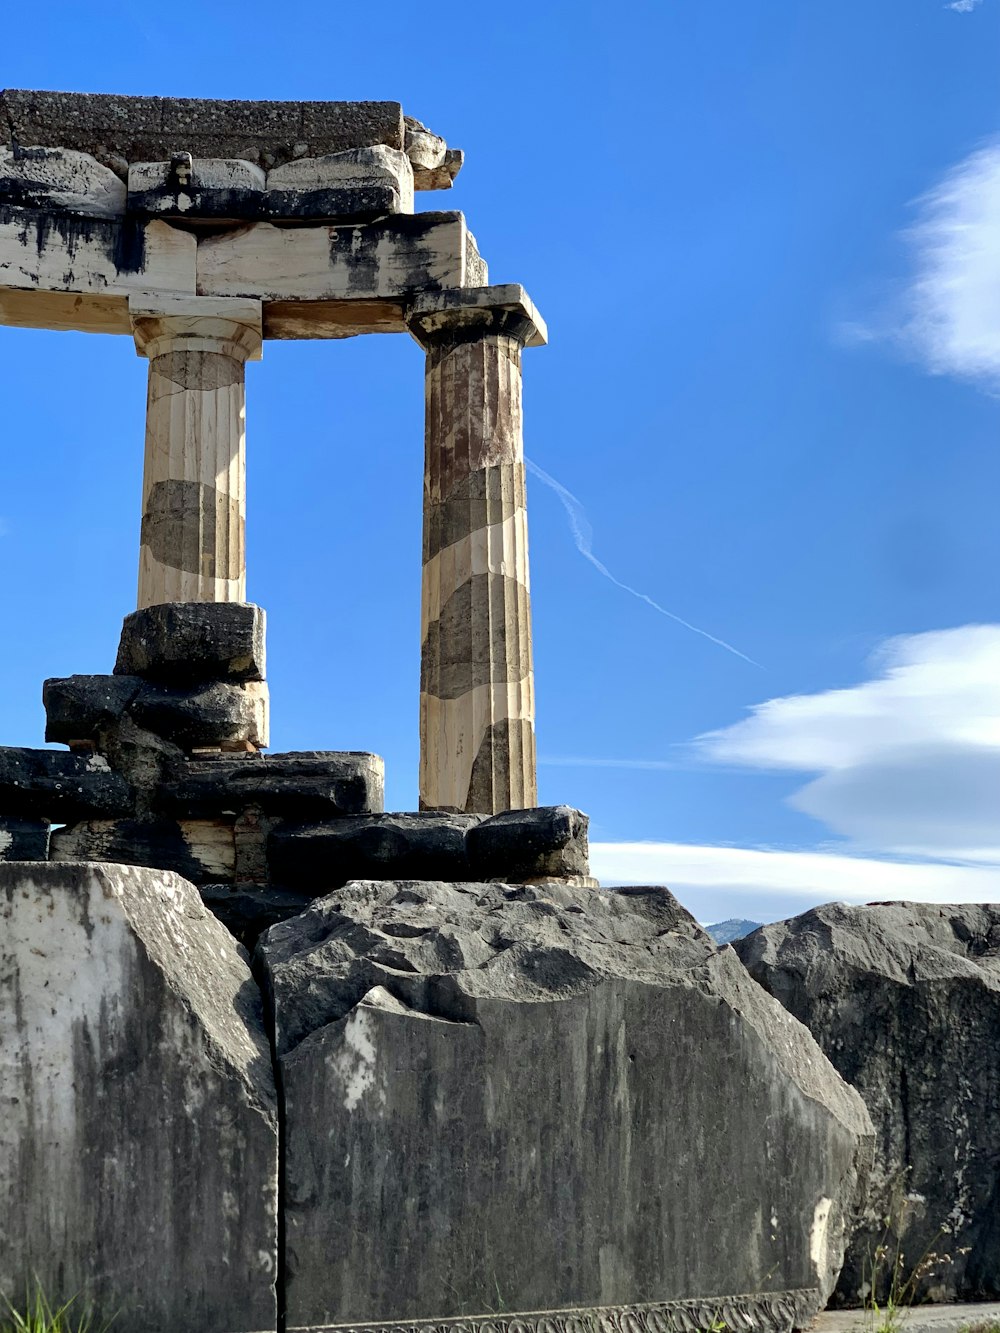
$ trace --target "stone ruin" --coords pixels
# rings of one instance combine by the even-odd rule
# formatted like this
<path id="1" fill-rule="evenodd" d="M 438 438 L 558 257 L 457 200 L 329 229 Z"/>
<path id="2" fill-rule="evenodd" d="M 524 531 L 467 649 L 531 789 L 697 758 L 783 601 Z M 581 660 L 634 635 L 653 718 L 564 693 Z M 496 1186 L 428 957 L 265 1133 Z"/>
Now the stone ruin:
<path id="1" fill-rule="evenodd" d="M 589 874 L 586 815 L 564 806 L 538 808 L 520 376 L 522 349 L 545 343 L 545 326 L 519 285 L 489 285 L 485 263 L 461 212 L 413 212 L 413 190 L 450 188 L 463 156 L 393 103 L 244 103 L 6 91 L 0 100 L 0 324 L 128 335 L 150 365 L 137 609 L 126 616 L 113 672 L 45 682 L 46 749 L 0 749 L 0 1295 L 15 1301 L 35 1275 L 55 1300 L 80 1292 L 125 1333 L 218 1333 L 435 1326 L 488 1333 L 687 1333 L 723 1320 L 729 1329 L 799 1329 L 832 1295 L 866 1203 L 875 1131 L 865 1103 L 802 1024 L 662 888 L 600 890 Z M 358 753 L 269 754 L 264 611 L 246 600 L 244 373 L 267 339 L 345 337 L 409 331 L 427 351 L 418 812 L 384 812 L 382 759 Z"/>

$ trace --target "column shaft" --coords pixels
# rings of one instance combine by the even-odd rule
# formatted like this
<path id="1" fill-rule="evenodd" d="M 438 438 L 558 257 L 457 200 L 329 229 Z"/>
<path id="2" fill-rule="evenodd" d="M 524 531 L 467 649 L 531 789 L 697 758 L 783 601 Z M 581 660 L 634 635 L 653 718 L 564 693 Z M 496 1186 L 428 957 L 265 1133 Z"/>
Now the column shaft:
<path id="1" fill-rule="evenodd" d="M 507 334 L 491 332 L 457 342 L 434 340 L 427 354 L 422 623 L 420 806 L 487 813 L 537 804 L 533 682 L 521 390 L 521 339 Z"/>
<path id="2" fill-rule="evenodd" d="M 169 311 L 132 311 L 137 347 L 149 360 L 138 606 L 184 601 L 244 601 L 246 493 L 245 460 L 245 361 L 260 352 L 260 304 L 194 300 L 178 303 Z"/>

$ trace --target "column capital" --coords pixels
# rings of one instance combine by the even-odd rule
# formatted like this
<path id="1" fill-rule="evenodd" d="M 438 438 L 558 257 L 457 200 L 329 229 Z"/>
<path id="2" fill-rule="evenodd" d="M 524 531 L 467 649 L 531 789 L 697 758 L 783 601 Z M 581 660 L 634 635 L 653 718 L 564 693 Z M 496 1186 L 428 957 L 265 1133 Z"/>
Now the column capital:
<path id="1" fill-rule="evenodd" d="M 414 338 L 425 348 L 435 345 L 473 341 L 491 333 L 515 337 L 524 346 L 540 346 L 548 342 L 546 325 L 522 286 L 515 283 L 482 287 L 449 289 L 419 296 L 407 311 L 407 325 Z"/>
<path id="2" fill-rule="evenodd" d="M 129 296 L 129 312 L 137 354 L 151 360 L 167 352 L 180 350 L 218 352 L 240 361 L 260 360 L 262 355 L 262 302 L 250 299 L 159 295 L 152 292 Z"/>

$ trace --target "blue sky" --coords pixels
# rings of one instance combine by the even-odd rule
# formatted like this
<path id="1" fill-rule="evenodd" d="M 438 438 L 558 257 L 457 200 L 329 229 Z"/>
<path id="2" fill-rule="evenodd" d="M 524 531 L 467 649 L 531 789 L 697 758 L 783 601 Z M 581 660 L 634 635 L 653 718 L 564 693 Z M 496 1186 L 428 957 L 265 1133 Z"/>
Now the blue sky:
<path id="1" fill-rule="evenodd" d="M 468 155 L 453 192 L 418 196 L 418 207 L 463 209 L 497 280 L 523 282 L 550 325 L 550 347 L 525 354 L 531 548 L 541 799 L 589 811 L 597 871 L 607 880 L 664 881 L 704 921 L 733 914 L 775 919 L 829 898 L 1000 898 L 1000 407 L 1000 83 L 1000 0 L 707 0 L 695 5 L 376 6 L 54 3 L 5 15 L 0 86 L 226 97 L 393 98 Z M 268 609 L 273 748 L 372 749 L 386 756 L 389 805 L 412 809 L 416 798 L 423 357 L 408 339 L 374 337 L 338 343 L 270 343 L 248 374 L 249 596 Z M 0 741 L 41 744 L 43 677 L 111 669 L 121 619 L 135 603 L 146 368 L 127 339 L 0 329 L 0 392 L 5 404 L 0 479 L 0 573 L 6 650 L 0 659 Z M 745 657 L 672 620 L 618 585 L 625 584 Z"/>

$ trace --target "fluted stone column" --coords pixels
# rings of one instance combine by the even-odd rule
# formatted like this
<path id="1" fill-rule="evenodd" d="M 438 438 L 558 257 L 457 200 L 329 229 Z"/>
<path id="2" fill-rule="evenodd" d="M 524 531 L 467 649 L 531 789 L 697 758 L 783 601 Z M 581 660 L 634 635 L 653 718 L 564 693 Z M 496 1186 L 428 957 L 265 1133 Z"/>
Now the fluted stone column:
<path id="1" fill-rule="evenodd" d="M 245 600 L 245 361 L 261 356 L 261 302 L 236 299 L 169 297 L 131 299 L 130 310 L 137 351 L 149 361 L 138 607 L 181 601 L 223 602 Z"/>
<path id="2" fill-rule="evenodd" d="M 521 391 L 522 347 L 545 343 L 545 326 L 518 285 L 453 290 L 417 299 L 408 324 L 427 354 L 423 548 L 420 773 L 420 808 L 490 813 L 537 804 L 534 704 Z"/>

